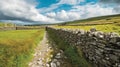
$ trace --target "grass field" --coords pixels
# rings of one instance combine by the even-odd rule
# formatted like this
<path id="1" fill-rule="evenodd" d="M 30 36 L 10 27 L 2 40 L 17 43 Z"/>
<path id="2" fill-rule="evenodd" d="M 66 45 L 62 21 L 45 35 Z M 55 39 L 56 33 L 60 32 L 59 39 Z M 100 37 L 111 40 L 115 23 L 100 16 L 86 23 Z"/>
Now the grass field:
<path id="1" fill-rule="evenodd" d="M 95 28 L 100 31 L 107 32 L 115 32 L 120 34 L 120 15 L 109 15 L 111 16 L 107 16 L 99 17 L 91 18 L 87 19 L 74 21 L 67 23 L 64 25 L 54 26 L 58 28 L 63 28 L 76 29 L 89 30 L 92 28 Z"/>
<path id="2" fill-rule="evenodd" d="M 22 30 L 6 31 L 0 31 L 0 67 L 27 67 L 28 63 L 32 57 L 32 53 L 34 52 L 34 49 L 37 45 L 40 40 L 42 40 L 44 32 L 44 30 L 42 29 L 38 30 Z"/>
<path id="3" fill-rule="evenodd" d="M 63 23 L 64 24 L 70 25 L 74 25 L 85 24 L 85 23 L 88 24 L 92 24 L 90 23 L 95 24 L 100 24 L 109 23 L 120 22 L 120 14 L 116 14 L 118 15 L 112 15 L 104 16 L 94 17 L 86 19 L 79 20 L 71 21 Z"/>
<path id="4" fill-rule="evenodd" d="M 102 31 L 107 33 L 110 32 L 115 32 L 120 34 L 120 26 L 112 24 L 109 24 L 105 25 L 96 25 L 88 26 L 90 25 L 86 26 L 88 25 L 84 26 L 55 26 L 58 28 L 62 28 L 75 29 L 79 29 L 88 31 L 89 30 L 92 28 L 96 28 L 98 31 Z"/>

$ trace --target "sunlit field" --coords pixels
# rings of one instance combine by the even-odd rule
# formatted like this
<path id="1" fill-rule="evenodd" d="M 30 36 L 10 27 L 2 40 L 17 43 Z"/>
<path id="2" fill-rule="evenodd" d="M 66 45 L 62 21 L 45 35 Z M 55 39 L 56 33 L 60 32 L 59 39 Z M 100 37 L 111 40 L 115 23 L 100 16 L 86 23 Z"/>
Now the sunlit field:
<path id="1" fill-rule="evenodd" d="M 80 21 L 82 20 L 78 21 L 74 21 L 66 24 L 67 25 L 54 26 L 58 28 L 63 28 L 76 29 L 89 30 L 92 28 L 95 28 L 99 31 L 108 32 L 106 33 L 111 32 L 115 32 L 120 34 L 120 16 L 118 15 L 119 16 L 112 17 L 112 16 L 108 18 L 108 17 L 103 18 L 105 19 L 100 19 L 102 18 L 102 17 L 95 19 L 97 18 L 88 19 L 84 20 Z M 107 18 L 106 20 L 105 18 Z"/>
<path id="2" fill-rule="evenodd" d="M 113 24 L 109 24 L 107 25 L 99 25 L 87 26 L 88 25 L 84 26 L 55 26 L 58 28 L 62 28 L 75 29 L 79 29 L 88 31 L 89 30 L 92 28 L 96 28 L 98 31 L 102 31 L 107 33 L 110 32 L 115 32 L 120 34 L 120 26 L 118 26 Z"/>
<path id="3" fill-rule="evenodd" d="M 31 60 L 33 52 L 34 52 L 34 49 L 43 37 L 44 31 L 45 30 L 42 29 L 38 30 L 21 30 L 5 31 L 0 31 L 0 67 L 27 67 L 29 61 Z"/>

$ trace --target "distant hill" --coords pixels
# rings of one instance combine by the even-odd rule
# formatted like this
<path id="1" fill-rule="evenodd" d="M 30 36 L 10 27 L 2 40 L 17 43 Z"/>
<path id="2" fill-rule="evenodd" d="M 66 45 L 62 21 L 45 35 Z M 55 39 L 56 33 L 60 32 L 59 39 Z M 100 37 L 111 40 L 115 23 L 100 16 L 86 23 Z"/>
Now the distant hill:
<path id="1" fill-rule="evenodd" d="M 115 23 L 120 22 L 120 14 L 116 14 L 118 15 L 112 15 L 102 16 L 89 18 L 80 20 L 71 21 L 59 24 L 62 25 L 75 25 L 88 24 L 96 24 L 109 23 Z"/>

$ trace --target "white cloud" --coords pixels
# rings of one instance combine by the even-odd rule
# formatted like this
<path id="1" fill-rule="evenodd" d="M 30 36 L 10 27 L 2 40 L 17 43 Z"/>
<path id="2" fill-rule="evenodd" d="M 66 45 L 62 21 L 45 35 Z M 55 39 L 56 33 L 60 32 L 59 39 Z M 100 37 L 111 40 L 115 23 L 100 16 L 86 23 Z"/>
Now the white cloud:
<path id="1" fill-rule="evenodd" d="M 1 17 L 4 16 L 4 18 L 1 18 L 6 20 L 11 20 L 9 18 L 13 19 L 13 20 L 27 20 L 27 21 L 37 21 L 37 22 L 56 22 L 56 20 L 54 20 L 54 18 L 53 19 L 49 18 L 39 13 L 39 11 L 35 8 L 36 7 L 36 4 L 35 3 L 34 4 L 31 4 L 31 2 L 30 3 L 27 0 L 0 0 L 0 12 L 1 14 L 0 15 L 2 15 Z M 6 18 L 6 17 L 9 17 L 9 18 Z"/>
<path id="2" fill-rule="evenodd" d="M 119 5 L 113 9 L 115 11 L 113 12 L 120 13 L 120 5 Z"/>
<path id="3" fill-rule="evenodd" d="M 80 15 L 76 12 L 69 11 L 61 10 L 60 12 L 56 12 L 55 14 L 55 12 L 51 12 L 46 14 L 47 16 L 55 19 L 61 21 L 68 21 L 75 20 L 80 18 Z"/>
<path id="4" fill-rule="evenodd" d="M 59 2 L 51 5 L 48 7 L 41 8 L 40 7 L 39 12 L 43 13 L 42 12 L 46 13 L 44 12 L 48 12 L 53 10 L 57 8 L 61 5 L 65 4 L 72 5 L 76 5 L 81 4 L 79 3 L 86 1 L 84 0 L 59 0 Z"/>
<path id="5" fill-rule="evenodd" d="M 80 2 L 84 2 L 84 0 L 60 0 L 59 4 L 63 4 L 76 5 L 80 3 Z"/>
<path id="6" fill-rule="evenodd" d="M 106 8 L 101 6 L 97 4 L 93 5 L 87 4 L 89 5 L 81 6 L 74 6 L 72 10 L 70 10 L 75 12 L 76 10 L 78 12 L 79 10 L 80 15 L 84 17 L 83 18 L 93 17 L 97 16 L 108 15 L 115 14 L 115 12 L 113 12 L 113 8 L 112 7 L 108 7 Z"/>
<path id="7" fill-rule="evenodd" d="M 51 17 L 49 18 L 53 18 L 60 21 L 69 21 L 81 19 L 92 17 L 98 16 L 107 15 L 115 14 L 115 12 L 113 12 L 113 8 L 109 8 L 101 7 L 101 6 L 97 4 L 96 5 L 92 5 L 88 4 L 90 5 L 80 6 L 73 6 L 73 8 L 72 9 L 68 11 L 62 10 L 58 12 L 54 13 L 56 12 L 51 12 L 46 14 L 46 16 Z"/>
<path id="8" fill-rule="evenodd" d="M 57 4 L 53 4 L 49 7 L 39 8 L 39 12 L 42 13 L 48 12 L 53 10 L 59 7 L 59 6 L 58 2 Z"/>

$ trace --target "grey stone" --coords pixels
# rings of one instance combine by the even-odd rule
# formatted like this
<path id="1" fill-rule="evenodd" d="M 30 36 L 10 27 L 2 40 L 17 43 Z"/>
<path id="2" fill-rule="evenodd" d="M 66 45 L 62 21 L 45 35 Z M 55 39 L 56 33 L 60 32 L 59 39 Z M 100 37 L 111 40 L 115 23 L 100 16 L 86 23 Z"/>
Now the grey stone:
<path id="1" fill-rule="evenodd" d="M 75 49 L 81 49 L 81 50 L 86 58 L 89 58 L 87 59 L 92 61 L 91 62 L 95 65 L 97 66 L 95 67 L 120 67 L 120 66 L 118 66 L 120 62 L 119 60 L 120 56 L 120 52 L 119 48 L 115 48 L 120 46 L 120 36 L 116 33 L 106 33 L 99 31 L 98 31 L 94 28 L 90 29 L 90 31 L 78 30 L 73 30 L 67 29 L 63 30 L 62 28 L 58 30 L 57 30 L 53 28 L 49 29 L 52 30 L 55 34 L 56 35 L 62 40 L 73 46 L 78 47 Z M 55 62 L 57 67 L 58 63 L 59 65 L 58 61 L 59 63 L 58 59 L 65 58 L 62 55 L 64 54 L 61 52 L 59 53 L 54 57 L 58 60 Z"/>
<path id="2" fill-rule="evenodd" d="M 56 62 L 57 66 L 60 66 L 60 62 Z"/>
<path id="3" fill-rule="evenodd" d="M 119 46 L 120 46 L 120 42 L 115 43 Z"/>
<path id="4" fill-rule="evenodd" d="M 91 28 L 90 31 L 93 32 L 98 31 L 94 28 Z"/>
<path id="5" fill-rule="evenodd" d="M 57 62 L 57 59 L 53 59 L 53 62 Z"/>
<path id="6" fill-rule="evenodd" d="M 101 55 L 101 52 L 98 50 L 96 50 L 96 54 Z"/>
<path id="7" fill-rule="evenodd" d="M 57 58 L 61 58 L 61 53 L 56 53 L 58 54 L 54 57 Z"/>
<path id="8" fill-rule="evenodd" d="M 119 37 L 119 34 L 114 32 L 113 32 L 109 34 L 112 36 L 110 37 Z"/>
<path id="9" fill-rule="evenodd" d="M 51 65 L 51 67 L 57 67 L 55 63 L 52 62 Z"/>
<path id="10" fill-rule="evenodd" d="M 46 64 L 46 67 L 50 67 L 50 65 L 48 64 Z"/>
<path id="11" fill-rule="evenodd" d="M 118 62 L 118 57 L 115 55 L 110 54 L 110 58 L 111 60 L 116 62 L 117 60 Z"/>

